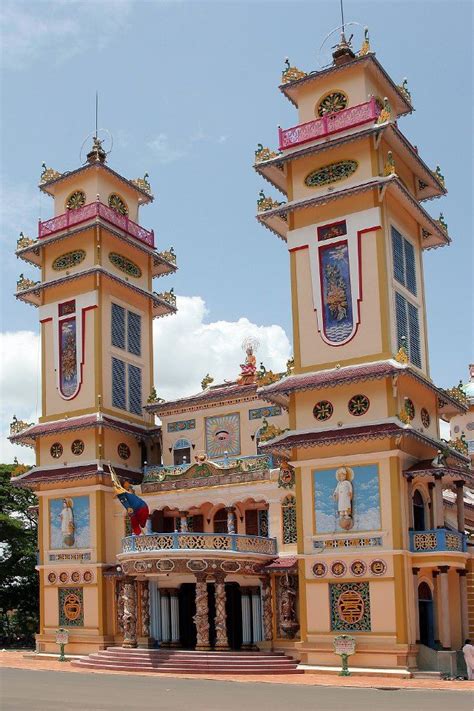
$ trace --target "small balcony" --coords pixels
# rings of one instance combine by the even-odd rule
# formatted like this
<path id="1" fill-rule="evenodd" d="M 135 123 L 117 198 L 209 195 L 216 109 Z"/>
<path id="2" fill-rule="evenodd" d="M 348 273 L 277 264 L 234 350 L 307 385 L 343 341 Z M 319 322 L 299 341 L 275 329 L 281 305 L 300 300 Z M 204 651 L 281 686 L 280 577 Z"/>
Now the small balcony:
<path id="1" fill-rule="evenodd" d="M 274 558 L 277 554 L 277 546 L 276 539 L 267 537 L 229 533 L 202 533 L 188 532 L 184 533 L 174 532 L 172 533 L 156 533 L 137 536 L 131 535 L 122 539 L 122 553 L 118 556 L 120 560 L 126 558 L 136 558 L 138 554 L 172 554 L 178 551 L 190 553 L 194 555 L 198 552 L 207 554 L 212 553 L 220 555 L 229 554 L 233 557 L 237 556 L 248 556 L 266 559 Z"/>
<path id="2" fill-rule="evenodd" d="M 318 119 L 286 129 L 279 129 L 279 146 L 280 150 L 288 149 L 304 143 L 318 139 L 365 124 L 377 120 L 380 110 L 373 96 L 369 101 L 334 113 L 328 114 Z"/>
<path id="3" fill-rule="evenodd" d="M 410 548 L 411 552 L 416 553 L 448 552 L 466 552 L 467 548 L 467 543 L 465 534 L 447 529 L 442 528 L 422 531 L 410 531 Z"/>
<path id="4" fill-rule="evenodd" d="M 146 229 L 129 219 L 129 217 L 119 213 L 102 203 L 97 201 L 73 210 L 69 210 L 62 214 L 48 220 L 39 223 L 38 233 L 39 239 L 44 238 L 63 230 L 66 230 L 99 217 L 110 224 L 120 229 L 129 235 L 150 247 L 154 249 L 154 232 Z"/>

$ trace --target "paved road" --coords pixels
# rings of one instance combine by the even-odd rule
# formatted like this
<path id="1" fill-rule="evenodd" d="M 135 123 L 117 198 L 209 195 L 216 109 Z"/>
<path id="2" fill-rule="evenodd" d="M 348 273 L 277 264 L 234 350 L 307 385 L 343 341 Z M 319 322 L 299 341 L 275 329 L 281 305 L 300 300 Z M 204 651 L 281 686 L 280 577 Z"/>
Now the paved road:
<path id="1" fill-rule="evenodd" d="M 417 690 L 394 690 L 323 687 L 260 683 L 239 683 L 220 681 L 100 674 L 84 674 L 50 671 L 36 671 L 6 668 L 1 672 L 0 708 L 4 711 L 112 711 L 148 709 L 155 711 L 287 711 L 292 709 L 296 711 L 378 711 L 382 709 L 392 711 L 433 711 L 437 709 L 448 711 L 474 711 L 474 695 L 467 692 Z"/>

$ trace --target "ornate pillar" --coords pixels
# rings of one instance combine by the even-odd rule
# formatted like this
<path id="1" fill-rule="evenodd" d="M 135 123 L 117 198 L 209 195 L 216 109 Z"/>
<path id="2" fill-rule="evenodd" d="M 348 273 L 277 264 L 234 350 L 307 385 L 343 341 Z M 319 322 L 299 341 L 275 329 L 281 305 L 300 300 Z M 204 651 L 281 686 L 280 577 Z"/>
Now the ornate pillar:
<path id="1" fill-rule="evenodd" d="M 215 589 L 215 621 L 216 639 L 215 648 L 219 650 L 228 650 L 229 648 L 227 632 L 226 597 L 225 584 L 225 576 L 216 576 Z"/>
<path id="2" fill-rule="evenodd" d="M 116 604 L 116 634 L 123 634 L 124 630 L 123 625 L 124 603 L 124 597 L 123 593 L 124 589 L 124 580 L 116 580 L 115 596 Z"/>
<path id="3" fill-rule="evenodd" d="M 260 593 L 260 589 L 257 587 L 251 589 L 251 597 L 252 619 L 253 639 L 253 643 L 255 644 L 262 641 L 262 611 Z"/>
<path id="4" fill-rule="evenodd" d="M 171 630 L 171 638 L 170 647 L 180 647 L 179 615 L 179 592 L 177 588 L 173 588 L 169 590 L 170 598 L 170 608 Z"/>
<path id="5" fill-rule="evenodd" d="M 430 516 L 429 527 L 432 529 L 436 528 L 435 507 L 435 500 L 434 489 L 435 485 L 434 482 L 428 482 L 428 486 L 430 498 L 429 507 Z"/>
<path id="6" fill-rule="evenodd" d="M 458 569 L 457 572 L 459 576 L 460 601 L 461 619 L 461 644 L 464 645 L 469 638 L 469 627 L 468 606 L 467 583 L 467 571 L 464 569 Z"/>
<path id="7" fill-rule="evenodd" d="M 242 649 L 250 649 L 252 646 L 252 637 L 251 614 L 251 599 L 247 588 L 242 588 L 241 607 L 242 605 Z"/>
<path id="8" fill-rule="evenodd" d="M 124 582 L 123 593 L 123 628 L 124 632 L 123 647 L 133 648 L 137 647 L 137 609 L 136 588 L 135 581 L 131 578 L 126 578 Z"/>
<path id="9" fill-rule="evenodd" d="M 408 510 L 408 523 L 410 531 L 414 530 L 414 521 L 413 498 L 413 476 L 408 476 L 406 480 L 407 482 L 407 488 Z"/>
<path id="10" fill-rule="evenodd" d="M 140 612 L 139 621 L 139 636 L 146 638 L 150 638 L 150 599 L 149 580 L 139 581 L 139 601 L 140 605 L 139 608 Z"/>
<path id="11" fill-rule="evenodd" d="M 261 592 L 263 612 L 263 637 L 264 641 L 271 641 L 273 636 L 272 604 L 272 595 L 270 578 L 266 576 L 261 578 L 262 585 Z"/>
<path id="12" fill-rule="evenodd" d="M 419 610 L 418 587 L 418 574 L 421 568 L 415 567 L 412 568 L 413 577 L 414 599 L 415 611 L 414 609 L 415 631 L 415 641 L 418 645 L 420 642 L 420 633 Z"/>
<path id="13" fill-rule="evenodd" d="M 450 610 L 449 605 L 449 585 L 448 576 L 449 566 L 439 566 L 440 576 L 439 574 L 440 582 L 440 638 L 442 649 L 451 650 Z"/>
<path id="14" fill-rule="evenodd" d="M 435 511 L 435 528 L 444 528 L 444 511 L 443 507 L 442 486 L 442 474 L 435 474 L 435 498 L 436 502 Z"/>
<path id="15" fill-rule="evenodd" d="M 439 582 L 439 571 L 432 571 L 433 583 L 433 604 L 434 608 L 433 613 L 433 622 L 434 630 L 433 628 L 434 640 L 435 646 L 440 646 L 440 636 L 439 609 L 440 605 Z"/>
<path id="16" fill-rule="evenodd" d="M 170 629 L 170 600 L 169 593 L 167 589 L 161 589 L 160 592 L 161 618 L 161 629 L 162 639 L 161 646 L 169 646 L 171 640 Z"/>
<path id="17" fill-rule="evenodd" d="M 464 493 L 463 489 L 464 485 L 464 481 L 460 480 L 454 481 L 456 488 L 456 493 L 457 515 L 457 527 L 459 532 L 464 533 L 465 531 L 465 521 L 464 498 Z"/>
<path id="18" fill-rule="evenodd" d="M 196 644 L 196 650 L 206 651 L 210 649 L 209 638 L 209 618 L 207 584 L 205 576 L 197 575 L 196 590 L 196 613 L 193 618 L 196 628 L 197 637 Z"/>
<path id="19" fill-rule="evenodd" d="M 179 511 L 180 521 L 180 530 L 182 533 L 186 533 L 189 529 L 188 524 L 188 511 Z"/>
<path id="20" fill-rule="evenodd" d="M 233 535 L 236 531 L 235 522 L 235 516 L 234 512 L 236 507 L 230 506 L 226 507 L 227 515 L 227 532 Z"/>

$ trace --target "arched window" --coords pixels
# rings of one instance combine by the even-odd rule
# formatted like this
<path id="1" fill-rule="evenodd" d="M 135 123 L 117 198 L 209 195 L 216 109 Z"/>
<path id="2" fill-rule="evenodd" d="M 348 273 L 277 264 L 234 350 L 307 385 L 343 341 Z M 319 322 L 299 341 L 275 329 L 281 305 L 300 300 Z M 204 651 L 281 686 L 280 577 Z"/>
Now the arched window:
<path id="1" fill-rule="evenodd" d="M 225 508 L 221 508 L 215 513 L 213 521 L 213 527 L 214 533 L 222 534 L 228 532 L 227 523 L 227 512 Z"/>
<path id="2" fill-rule="evenodd" d="M 292 495 L 288 495 L 281 503 L 282 514 L 283 544 L 291 544 L 297 542 L 296 507 L 296 498 Z"/>
<path id="3" fill-rule="evenodd" d="M 178 439 L 175 443 L 173 447 L 173 461 L 175 465 L 185 464 L 189 464 L 191 459 L 191 443 L 186 439 Z"/>
<path id="4" fill-rule="evenodd" d="M 426 530 L 425 519 L 425 506 L 423 498 L 418 488 L 413 495 L 413 512 L 414 530 L 419 531 Z"/>
<path id="5" fill-rule="evenodd" d="M 425 582 L 421 582 L 418 588 L 418 602 L 419 616 L 420 642 L 429 647 L 434 647 L 434 615 L 432 593 L 429 585 Z"/>

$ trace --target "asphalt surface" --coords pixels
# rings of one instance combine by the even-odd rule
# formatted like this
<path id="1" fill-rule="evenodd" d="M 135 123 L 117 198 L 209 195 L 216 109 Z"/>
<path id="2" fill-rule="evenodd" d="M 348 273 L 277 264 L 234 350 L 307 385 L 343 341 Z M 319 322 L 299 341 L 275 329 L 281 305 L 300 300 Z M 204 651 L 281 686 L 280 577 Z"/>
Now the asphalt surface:
<path id="1" fill-rule="evenodd" d="M 113 711 L 148 709 L 152 711 L 292 711 L 360 711 L 378 711 L 382 709 L 401 711 L 474 711 L 474 694 L 467 692 L 413 689 L 408 690 L 322 687 L 259 683 L 239 683 L 220 681 L 100 674 L 73 674 L 65 672 L 27 670 L 7 668 L 1 671 L 0 708 L 4 711 Z"/>

